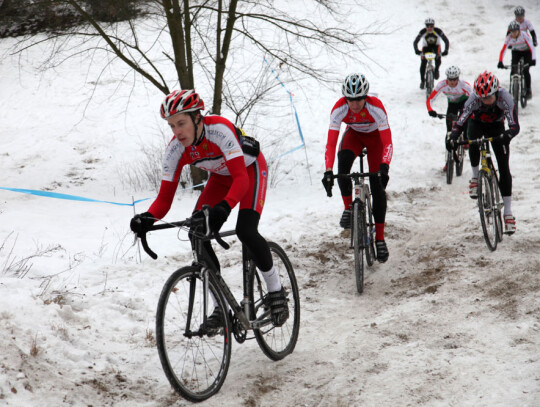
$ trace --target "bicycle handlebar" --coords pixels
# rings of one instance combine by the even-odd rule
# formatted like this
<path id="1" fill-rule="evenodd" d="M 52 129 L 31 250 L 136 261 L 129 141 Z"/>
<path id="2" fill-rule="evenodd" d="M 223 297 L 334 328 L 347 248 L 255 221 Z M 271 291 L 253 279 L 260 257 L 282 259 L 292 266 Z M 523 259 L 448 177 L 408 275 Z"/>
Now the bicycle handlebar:
<path id="1" fill-rule="evenodd" d="M 459 141 L 455 140 L 454 143 L 457 145 L 464 145 L 468 144 L 470 145 L 477 144 L 479 145 L 484 143 L 491 142 L 498 139 L 502 139 L 503 135 L 498 136 L 500 137 L 493 137 L 485 138 L 487 137 L 482 137 L 478 139 L 471 140 L 467 140 Z"/>
<path id="2" fill-rule="evenodd" d="M 363 173 L 355 172 L 347 174 L 333 174 L 333 178 L 343 178 L 341 179 L 350 178 L 361 178 L 359 177 L 365 178 L 371 176 L 376 176 L 380 177 L 381 175 L 380 171 L 376 171 L 378 172 L 371 172 Z"/>
<path id="3" fill-rule="evenodd" d="M 437 116 L 436 117 L 440 119 L 447 118 L 450 120 L 457 120 L 459 117 L 459 115 L 456 115 L 451 113 L 449 114 L 437 114 Z"/>
<path id="4" fill-rule="evenodd" d="M 152 251 L 150 247 L 148 246 L 146 234 L 147 232 L 178 227 L 179 228 L 195 227 L 205 225 L 206 233 L 203 235 L 197 234 L 193 231 L 189 232 L 193 235 L 204 240 L 208 240 L 215 239 L 224 249 L 228 250 L 231 246 L 221 238 L 223 237 L 230 236 L 235 234 L 235 231 L 229 231 L 220 233 L 218 232 L 210 232 L 209 217 L 210 205 L 203 205 L 203 208 L 192 216 L 182 221 L 173 222 L 164 224 L 154 225 L 148 229 L 148 231 L 136 235 L 141 241 L 144 250 L 149 256 L 155 260 L 158 257 L 156 253 Z M 196 216 L 202 213 L 204 217 Z"/>

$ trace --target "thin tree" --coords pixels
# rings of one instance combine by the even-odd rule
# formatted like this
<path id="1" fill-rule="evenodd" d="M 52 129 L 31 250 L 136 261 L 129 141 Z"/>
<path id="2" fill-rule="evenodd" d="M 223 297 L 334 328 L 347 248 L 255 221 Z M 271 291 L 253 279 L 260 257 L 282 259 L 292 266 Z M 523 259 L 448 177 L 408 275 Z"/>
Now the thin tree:
<path id="1" fill-rule="evenodd" d="M 75 27 L 67 31 L 51 31 L 43 41 L 54 42 L 49 62 L 63 53 L 75 52 L 63 50 L 67 40 L 75 36 L 85 40 L 87 52 L 105 51 L 120 59 L 164 94 L 170 93 L 171 87 L 178 83 L 181 89 L 196 88 L 195 67 L 201 67 L 209 84 L 214 91 L 211 112 L 220 115 L 224 99 L 237 115 L 247 114 L 272 86 L 267 86 L 261 95 L 249 95 L 243 100 L 237 101 L 237 90 L 227 82 L 227 69 L 231 54 L 250 47 L 277 65 L 292 78 L 301 79 L 307 77 L 315 78 L 323 87 L 336 79 L 333 70 L 317 61 L 329 59 L 319 57 L 322 53 L 333 56 L 337 59 L 361 62 L 365 36 L 381 34 L 370 24 L 361 31 L 343 24 L 349 11 L 342 9 L 338 1 L 324 0 L 312 0 L 311 16 L 325 16 L 317 21 L 312 18 L 297 17 L 277 8 L 273 0 L 150 0 L 146 2 L 146 27 L 150 22 L 155 29 L 155 37 L 150 41 L 141 42 L 139 38 L 138 20 L 126 22 L 127 30 L 119 30 L 119 24 L 105 24 L 97 20 L 89 10 L 87 2 L 80 0 L 60 0 L 55 2 L 70 5 L 88 23 L 89 27 Z M 174 65 L 176 75 L 172 78 L 167 75 L 163 57 Z M 203 180 L 205 172 L 192 173 L 193 183 L 198 184 Z M 37 43 L 21 42 L 18 51 Z M 169 41 L 163 41 L 163 34 L 168 34 Z M 94 37 L 102 42 L 91 41 Z"/>

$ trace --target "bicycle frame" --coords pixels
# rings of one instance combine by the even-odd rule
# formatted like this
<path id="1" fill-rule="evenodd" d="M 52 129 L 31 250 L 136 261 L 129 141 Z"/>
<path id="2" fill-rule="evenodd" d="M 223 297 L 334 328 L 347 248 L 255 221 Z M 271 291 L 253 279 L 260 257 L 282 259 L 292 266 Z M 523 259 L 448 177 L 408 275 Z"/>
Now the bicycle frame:
<path id="1" fill-rule="evenodd" d="M 221 275 L 215 271 L 217 268 L 212 262 L 204 246 L 204 242 L 214 239 L 223 247 L 227 250 L 230 246 L 221 238 L 236 235 L 236 231 L 229 231 L 221 232 L 212 236 L 208 233 L 203 235 L 195 230 L 190 232 L 194 239 L 192 238 L 194 262 L 193 266 L 200 268 L 204 286 L 204 320 L 206 323 L 207 302 L 209 294 L 208 283 L 210 273 L 218 285 L 225 299 L 244 330 L 258 329 L 266 325 L 271 324 L 270 318 L 260 321 L 255 320 L 251 321 L 249 296 L 247 291 L 249 274 L 252 269 L 252 264 L 253 260 L 249 257 L 247 248 L 242 243 L 243 291 L 243 299 L 240 305 Z M 184 221 L 167 224 L 155 225 L 150 230 L 157 230 L 178 227 L 196 226 Z M 153 259 L 158 257 L 148 246 L 145 234 L 140 238 L 144 249 Z M 206 204 L 202 209 L 205 214 L 206 230 L 210 230 L 208 222 L 208 214 L 209 208 Z M 198 226 L 202 226 L 203 220 L 202 218 Z M 189 334 L 187 328 L 186 335 Z"/>

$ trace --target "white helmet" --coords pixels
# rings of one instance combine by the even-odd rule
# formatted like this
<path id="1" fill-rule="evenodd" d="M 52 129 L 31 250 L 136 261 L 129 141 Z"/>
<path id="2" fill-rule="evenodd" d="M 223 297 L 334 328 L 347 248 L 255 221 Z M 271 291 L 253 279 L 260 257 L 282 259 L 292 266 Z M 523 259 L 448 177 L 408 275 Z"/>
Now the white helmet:
<path id="1" fill-rule="evenodd" d="M 435 25 L 435 23 L 434 19 L 430 17 L 431 18 L 427 18 L 425 21 L 425 25 L 427 26 L 428 25 Z"/>
<path id="2" fill-rule="evenodd" d="M 459 78 L 460 74 L 460 69 L 456 66 L 451 66 L 447 68 L 445 72 L 447 77 L 447 79 L 455 79 Z"/>
<path id="3" fill-rule="evenodd" d="M 352 98 L 352 99 L 364 97 L 368 94 L 369 88 L 369 83 L 363 74 L 358 74 L 354 73 L 347 76 L 342 86 L 342 94 L 347 98 Z"/>

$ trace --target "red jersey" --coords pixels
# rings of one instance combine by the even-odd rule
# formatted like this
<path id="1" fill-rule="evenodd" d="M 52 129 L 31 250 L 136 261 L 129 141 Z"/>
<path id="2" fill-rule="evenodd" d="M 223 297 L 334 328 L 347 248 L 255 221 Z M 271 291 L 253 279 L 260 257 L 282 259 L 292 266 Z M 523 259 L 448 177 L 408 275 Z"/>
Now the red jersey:
<path id="1" fill-rule="evenodd" d="M 382 163 L 390 164 L 393 150 L 391 132 L 386 111 L 381 101 L 377 98 L 373 96 L 367 96 L 365 106 L 360 112 L 355 114 L 349 108 L 345 97 L 340 98 L 334 106 L 331 112 L 329 129 L 325 155 L 325 168 L 332 168 L 335 160 L 336 148 L 340 130 L 341 124 L 344 123 L 353 130 L 360 133 L 372 133 L 376 131 L 382 142 L 383 146 L 383 152 Z"/>
<path id="2" fill-rule="evenodd" d="M 240 140 L 237 135 L 234 125 L 227 119 L 219 116 L 204 116 L 203 121 L 203 131 L 200 141 L 195 145 L 184 147 L 174 136 L 167 147 L 164 155 L 162 179 L 160 190 L 156 199 L 149 209 L 153 216 L 160 219 L 164 217 L 170 208 L 177 188 L 182 169 L 186 165 L 193 165 L 209 172 L 232 177 L 233 181 L 225 199 L 232 209 L 240 201 L 248 190 L 249 180 L 246 167 L 254 163 L 257 158 L 243 153 Z"/>

